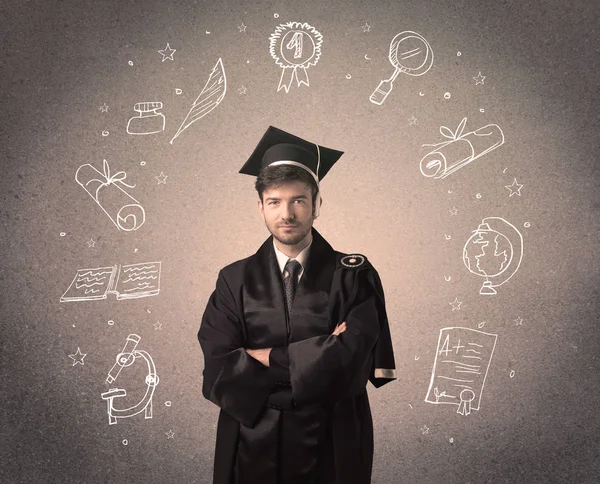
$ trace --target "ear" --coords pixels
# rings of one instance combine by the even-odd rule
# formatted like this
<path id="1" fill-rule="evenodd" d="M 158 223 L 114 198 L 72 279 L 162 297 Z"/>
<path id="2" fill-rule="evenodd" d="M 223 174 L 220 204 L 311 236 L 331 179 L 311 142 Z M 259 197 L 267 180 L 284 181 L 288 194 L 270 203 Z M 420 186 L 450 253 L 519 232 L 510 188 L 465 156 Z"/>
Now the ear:
<path id="1" fill-rule="evenodd" d="M 320 213 L 320 209 L 323 202 L 323 200 L 319 193 L 318 199 L 316 203 L 315 210 L 315 214 L 313 218 L 313 219 L 317 219 L 319 217 Z"/>

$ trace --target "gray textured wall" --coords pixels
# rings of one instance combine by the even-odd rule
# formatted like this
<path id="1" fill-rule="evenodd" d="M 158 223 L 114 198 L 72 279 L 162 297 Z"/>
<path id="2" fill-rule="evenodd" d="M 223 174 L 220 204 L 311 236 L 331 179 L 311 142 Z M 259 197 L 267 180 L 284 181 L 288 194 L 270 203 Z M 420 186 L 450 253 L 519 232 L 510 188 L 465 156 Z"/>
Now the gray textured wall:
<path id="1" fill-rule="evenodd" d="M 202 356 L 195 334 L 220 267 L 253 253 L 268 235 L 258 214 L 251 177 L 236 174 L 269 123 L 346 153 L 322 183 L 324 206 L 316 227 L 338 251 L 365 253 L 379 271 L 385 288 L 399 379 L 379 390 L 369 388 L 375 423 L 374 483 L 597 482 L 600 472 L 598 426 L 598 140 L 598 10 L 592 1 L 504 1 L 274 2 L 128 1 L 63 2 L 51 0 L 8 2 L 2 6 L 1 154 L 2 409 L 2 482 L 210 482 L 218 408 L 201 397 Z M 479 408 L 463 417 L 456 406 L 425 403 L 441 329 L 454 325 L 498 335 Z M 523 259 L 514 276 L 491 297 L 478 294 L 483 279 L 469 272 L 463 262 L 463 246 L 485 217 L 499 217 L 515 226 L 523 237 Z M 78 269 L 161 261 L 160 295 L 131 300 L 60 301 Z M 505 143 L 443 179 L 425 178 L 418 167 L 427 143 L 443 142 L 440 125 L 453 129 L 467 116 L 466 133 L 492 123 L 503 129 Z M 278 25 L 291 21 L 307 22 L 323 35 L 322 58 L 307 70 L 311 84 L 276 92 L 281 70 L 269 53 L 269 37 Z M 127 192 L 144 206 L 146 221 L 137 231 L 120 231 L 74 178 L 80 165 L 90 164 L 101 171 L 104 158 L 113 172 L 126 171 Z M 110 425 L 102 393 L 115 386 L 128 392 L 114 406 L 129 407 L 143 398 L 146 372 L 142 358 L 125 368 L 112 386 L 104 382 L 129 333 L 142 337 L 138 347 L 152 357 L 160 379 L 153 396 L 153 418 L 145 419 L 143 413 Z M 407 29 L 425 36 L 436 56 L 431 70 L 419 78 L 400 73 L 382 106 L 369 102 L 370 93 L 394 71 L 387 57 L 391 38 Z M 220 57 L 226 71 L 227 91 L 220 105 L 169 143 Z M 166 124 L 164 132 L 138 137 L 125 132 L 135 102 L 162 101 Z M 118 181 L 107 188 L 104 205 L 119 205 Z M 495 227 L 512 241 L 515 258 L 520 254 L 519 243 L 502 222 Z M 167 41 L 175 51 L 173 59 L 161 60 Z M 515 178 L 523 186 L 518 195 L 507 188 Z M 70 358 L 79 348 L 85 359 Z M 484 83 L 473 80 L 481 72 Z"/>

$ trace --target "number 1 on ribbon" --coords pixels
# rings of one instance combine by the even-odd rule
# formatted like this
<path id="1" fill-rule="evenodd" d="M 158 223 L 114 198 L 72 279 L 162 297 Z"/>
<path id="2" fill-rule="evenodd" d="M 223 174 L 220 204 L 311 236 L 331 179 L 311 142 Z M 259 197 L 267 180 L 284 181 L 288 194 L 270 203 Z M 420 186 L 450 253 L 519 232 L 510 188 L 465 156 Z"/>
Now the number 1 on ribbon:
<path id="1" fill-rule="evenodd" d="M 295 32 L 290 41 L 286 44 L 286 48 L 291 50 L 295 48 L 294 57 L 296 60 L 302 56 L 303 40 L 303 36 L 302 32 Z"/>

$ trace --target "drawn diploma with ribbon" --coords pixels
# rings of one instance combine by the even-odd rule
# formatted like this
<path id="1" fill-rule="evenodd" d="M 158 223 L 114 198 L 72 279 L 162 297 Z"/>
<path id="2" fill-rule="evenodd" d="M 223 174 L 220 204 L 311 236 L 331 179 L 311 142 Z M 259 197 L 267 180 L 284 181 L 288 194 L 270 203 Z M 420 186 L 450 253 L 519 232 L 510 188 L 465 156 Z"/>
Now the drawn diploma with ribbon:
<path id="1" fill-rule="evenodd" d="M 435 149 L 427 154 L 420 161 L 420 169 L 422 174 L 427 177 L 444 178 L 466 165 L 502 145 L 505 141 L 503 132 L 497 124 L 490 124 L 468 133 L 463 133 L 468 118 L 464 117 L 454 132 L 445 126 L 440 126 L 440 133 L 449 140 L 434 144 L 426 144 L 422 146 L 429 146 Z"/>
<path id="2" fill-rule="evenodd" d="M 457 413 L 465 416 L 470 414 L 471 410 L 479 410 L 481 398 L 487 374 L 497 339 L 497 335 L 462 327 L 448 327 L 440 330 L 436 354 L 429 387 L 425 401 L 434 404 L 450 404 L 458 406 Z"/>
<path id="3" fill-rule="evenodd" d="M 321 55 L 322 35 L 313 27 L 306 23 L 290 22 L 279 25 L 270 37 L 270 53 L 282 70 L 280 81 L 277 91 L 283 89 L 288 93 L 295 77 L 297 86 L 304 84 L 309 87 L 307 68 L 317 63 Z"/>
<path id="4" fill-rule="evenodd" d="M 108 162 L 103 160 L 103 173 L 99 171 L 90 164 L 81 165 L 76 172 L 75 179 L 87 192 L 120 230 L 130 231 L 137 230 L 145 222 L 145 211 L 138 201 L 128 194 L 124 188 L 132 188 L 136 186 L 125 183 L 126 173 L 121 171 L 111 175 Z"/>

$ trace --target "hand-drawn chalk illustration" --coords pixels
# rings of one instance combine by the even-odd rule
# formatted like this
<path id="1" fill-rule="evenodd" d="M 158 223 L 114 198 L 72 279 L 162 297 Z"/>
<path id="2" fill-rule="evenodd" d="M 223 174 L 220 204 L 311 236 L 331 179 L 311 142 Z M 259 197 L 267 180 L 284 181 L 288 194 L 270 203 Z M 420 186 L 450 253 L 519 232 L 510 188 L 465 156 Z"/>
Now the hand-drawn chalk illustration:
<path id="1" fill-rule="evenodd" d="M 393 88 L 393 83 L 399 73 L 403 73 L 413 76 L 420 76 L 428 72 L 432 66 L 434 56 L 430 45 L 427 40 L 417 33 L 412 31 L 403 31 L 396 35 L 392 40 L 390 44 L 389 55 L 389 61 L 395 69 L 394 73 L 390 78 L 381 81 L 370 97 L 370 101 L 375 104 L 380 105 L 383 103 Z"/>
<path id="2" fill-rule="evenodd" d="M 457 215 L 458 211 L 459 210 L 455 207 L 451 208 L 453 209 L 449 209 L 450 215 L 453 216 Z"/>
<path id="3" fill-rule="evenodd" d="M 429 434 L 429 430 L 430 430 L 426 425 L 422 425 L 424 426 L 420 428 L 422 434 L 424 435 Z"/>
<path id="4" fill-rule="evenodd" d="M 100 106 L 99 110 L 102 112 L 108 112 L 109 107 L 106 103 L 105 101 L 102 106 Z"/>
<path id="5" fill-rule="evenodd" d="M 246 94 L 247 88 L 242 85 L 238 90 L 239 95 L 243 95 Z"/>
<path id="6" fill-rule="evenodd" d="M 176 51 L 176 49 L 172 49 L 169 44 L 168 42 L 164 50 L 158 50 L 158 51 L 162 56 L 162 62 L 163 62 L 168 59 L 169 60 L 173 61 L 173 55 Z"/>
<path id="7" fill-rule="evenodd" d="M 270 42 L 269 48 L 270 54 L 276 62 L 282 69 L 280 80 L 277 91 L 284 89 L 287 94 L 295 77 L 297 86 L 304 85 L 309 86 L 309 81 L 307 70 L 310 66 L 316 65 L 321 55 L 321 47 L 323 40 L 323 35 L 307 23 L 290 22 L 279 25 L 269 38 Z"/>
<path id="8" fill-rule="evenodd" d="M 466 165 L 502 145 L 505 141 L 503 132 L 497 124 L 490 124 L 468 133 L 463 133 L 468 117 L 464 117 L 454 132 L 446 126 L 440 126 L 440 133 L 449 140 L 434 144 L 425 144 L 421 145 L 435 148 L 421 159 L 420 166 L 421 173 L 427 177 L 444 178 Z"/>
<path id="9" fill-rule="evenodd" d="M 484 80 L 486 76 L 482 76 L 481 72 L 479 72 L 477 76 L 476 76 L 472 78 L 476 81 L 476 85 L 482 84 L 482 85 L 484 84 Z"/>
<path id="10" fill-rule="evenodd" d="M 445 98 L 443 99 L 449 99 L 451 98 L 451 94 L 450 92 L 446 92 L 443 97 Z"/>
<path id="11" fill-rule="evenodd" d="M 412 117 L 408 119 L 409 123 L 409 125 L 416 125 L 417 121 L 417 120 L 413 115 Z"/>
<path id="12" fill-rule="evenodd" d="M 160 174 L 161 175 L 155 176 L 155 180 L 156 178 L 158 182 L 157 184 L 161 184 L 161 183 L 166 185 L 166 180 L 168 176 L 166 175 L 161 171 Z"/>
<path id="13" fill-rule="evenodd" d="M 485 279 L 478 294 L 485 295 L 497 295 L 495 288 L 500 286 L 512 278 L 519 268 L 523 257 L 523 237 L 516 227 L 500 217 L 486 217 L 481 222 L 477 229 L 464 245 L 463 252 L 463 262 L 470 272 Z"/>
<path id="14" fill-rule="evenodd" d="M 521 196 L 520 190 L 521 190 L 524 185 L 517 182 L 516 178 L 514 178 L 514 180 L 512 184 L 511 185 L 507 185 L 504 187 L 510 191 L 509 198 L 513 196 L 514 195 Z"/>
<path id="15" fill-rule="evenodd" d="M 137 334 L 130 334 L 127 338 L 122 352 L 117 355 L 115 363 L 109 372 L 106 381 L 107 383 L 112 384 L 119 376 L 123 368 L 130 367 L 138 360 L 142 360 L 146 363 L 147 369 L 147 373 L 145 378 L 146 392 L 142 399 L 135 405 L 125 408 L 120 409 L 114 407 L 114 400 L 123 397 L 127 395 L 126 389 L 113 388 L 101 394 L 102 399 L 107 401 L 109 424 L 112 425 L 116 424 L 118 418 L 128 418 L 143 412 L 146 420 L 152 418 L 152 400 L 154 392 L 159 381 L 154 362 L 150 355 L 145 351 L 136 349 L 141 339 Z"/>
<path id="16" fill-rule="evenodd" d="M 363 29 L 363 33 L 370 32 L 371 27 L 368 23 L 364 23 L 366 24 L 361 28 Z"/>
<path id="17" fill-rule="evenodd" d="M 84 359 L 87 354 L 81 353 L 80 349 L 78 346 L 76 353 L 68 355 L 73 361 L 73 362 L 72 366 L 76 366 L 78 364 L 84 365 Z"/>
<path id="18" fill-rule="evenodd" d="M 95 242 L 91 237 L 89 241 L 87 241 L 88 248 L 92 248 L 95 247 Z"/>
<path id="19" fill-rule="evenodd" d="M 452 311 L 459 311 L 461 308 L 462 301 L 459 301 L 457 297 L 455 297 L 455 300 L 449 303 L 452 307 Z"/>
<path id="20" fill-rule="evenodd" d="M 208 79 L 203 89 L 192 105 L 187 115 L 174 136 L 171 140 L 170 144 L 187 128 L 196 121 L 204 117 L 219 105 L 225 96 L 227 88 L 227 82 L 223 63 L 220 57 L 211 71 Z"/>
<path id="21" fill-rule="evenodd" d="M 105 130 L 103 131 L 102 132 L 102 136 L 105 137 L 109 135 L 109 131 Z"/>
<path id="22" fill-rule="evenodd" d="M 515 321 L 516 326 L 522 326 L 523 322 L 523 318 L 519 316 L 519 317 L 513 320 L 514 321 Z"/>
<path id="23" fill-rule="evenodd" d="M 139 114 L 129 119 L 126 130 L 128 134 L 141 135 L 155 134 L 164 131 L 165 127 L 165 116 L 157 110 L 164 108 L 162 102 L 139 102 L 134 105 L 134 110 Z"/>
<path id="24" fill-rule="evenodd" d="M 131 196 L 124 188 L 132 188 L 136 186 L 125 183 L 126 174 L 123 170 L 111 175 L 108 161 L 103 159 L 103 173 L 89 164 L 82 165 L 76 170 L 75 179 L 86 191 L 106 214 L 119 230 L 132 231 L 142 226 L 145 220 L 145 211 L 138 201 Z"/>
<path id="25" fill-rule="evenodd" d="M 246 30 L 247 26 L 242 22 L 242 24 L 238 26 L 239 32 L 246 32 Z"/>
<path id="26" fill-rule="evenodd" d="M 83 269 L 78 270 L 69 287 L 61 297 L 60 302 L 80 301 L 106 299 L 108 294 L 112 293 L 116 295 L 117 300 L 132 299 L 157 295 L 160 290 L 160 282 L 161 262 L 149 262 L 126 265 L 115 265 L 111 267 L 106 267 Z"/>
<path id="27" fill-rule="evenodd" d="M 168 430 L 170 431 L 164 433 L 167 435 L 167 439 L 173 439 L 174 437 L 174 432 L 172 430 Z"/>
<path id="28" fill-rule="evenodd" d="M 458 406 L 457 413 L 465 416 L 470 414 L 471 410 L 479 410 L 482 395 L 491 360 L 496 343 L 497 335 L 463 327 L 447 327 L 440 330 L 437 348 L 429 387 L 426 395 L 425 402 L 436 404 L 450 404 Z"/>

